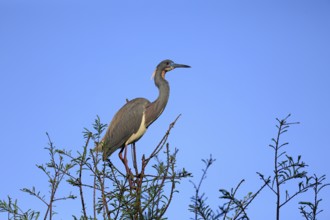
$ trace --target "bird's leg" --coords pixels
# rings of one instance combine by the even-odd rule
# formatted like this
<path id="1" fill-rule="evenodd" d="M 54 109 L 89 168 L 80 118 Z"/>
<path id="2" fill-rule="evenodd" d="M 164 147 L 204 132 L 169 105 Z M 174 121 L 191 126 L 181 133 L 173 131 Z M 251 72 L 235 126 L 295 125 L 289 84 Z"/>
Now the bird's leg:
<path id="1" fill-rule="evenodd" d="M 128 165 L 127 154 L 127 150 L 126 146 L 122 148 L 119 153 L 119 157 L 123 164 L 124 164 L 127 174 L 131 174 L 131 173 L 130 169 Z M 122 153 L 125 149 L 124 156 L 123 158 Z"/>
<path id="2" fill-rule="evenodd" d="M 136 152 L 135 143 L 132 143 L 132 156 L 133 164 L 135 171 L 137 177 L 139 175 L 138 170 L 136 156 Z"/>
<path id="3" fill-rule="evenodd" d="M 132 180 L 133 176 L 133 175 L 128 165 L 127 154 L 127 146 L 125 146 L 125 147 L 121 149 L 119 153 L 119 157 L 123 163 L 125 167 L 128 178 L 129 184 L 131 189 L 134 188 L 134 185 Z M 125 149 L 124 156 L 123 158 L 122 153 Z"/>

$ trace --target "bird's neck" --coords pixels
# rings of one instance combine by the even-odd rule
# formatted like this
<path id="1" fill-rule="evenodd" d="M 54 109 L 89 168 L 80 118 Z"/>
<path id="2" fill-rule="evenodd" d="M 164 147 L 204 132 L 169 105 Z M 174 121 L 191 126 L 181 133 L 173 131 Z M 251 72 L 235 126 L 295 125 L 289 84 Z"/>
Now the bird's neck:
<path id="1" fill-rule="evenodd" d="M 161 114 L 165 108 L 169 98 L 169 92 L 170 90 L 168 82 L 165 79 L 165 74 L 160 71 L 156 71 L 155 78 L 155 84 L 158 88 L 159 92 L 158 98 L 155 101 L 150 104 L 146 110 L 146 125 L 147 127 L 153 123 Z"/>

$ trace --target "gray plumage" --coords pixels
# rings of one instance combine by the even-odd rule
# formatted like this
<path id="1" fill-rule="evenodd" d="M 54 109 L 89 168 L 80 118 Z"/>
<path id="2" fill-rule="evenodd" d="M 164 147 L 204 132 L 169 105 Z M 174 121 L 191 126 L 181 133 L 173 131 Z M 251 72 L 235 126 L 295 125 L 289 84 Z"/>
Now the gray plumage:
<path id="1" fill-rule="evenodd" d="M 105 160 L 114 152 L 119 149 L 123 150 L 127 145 L 136 142 L 141 138 L 148 127 L 158 118 L 165 108 L 169 97 L 169 85 L 165 78 L 166 73 L 178 67 L 188 68 L 189 66 L 180 64 L 176 64 L 170 60 L 163 60 L 157 67 L 154 74 L 154 81 L 159 91 L 158 97 L 153 103 L 144 98 L 137 98 L 128 102 L 115 114 L 105 135 L 102 140 L 101 145 L 97 147 L 97 150 L 103 150 L 103 160 Z"/>

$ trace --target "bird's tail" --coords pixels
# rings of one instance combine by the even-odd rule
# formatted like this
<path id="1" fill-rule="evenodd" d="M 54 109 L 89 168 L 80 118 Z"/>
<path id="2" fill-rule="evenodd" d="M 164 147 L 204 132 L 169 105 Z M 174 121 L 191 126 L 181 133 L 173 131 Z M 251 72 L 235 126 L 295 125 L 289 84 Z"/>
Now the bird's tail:
<path id="1" fill-rule="evenodd" d="M 96 152 L 103 152 L 103 144 L 104 146 L 103 139 L 101 142 L 97 142 L 96 141 L 95 146 L 93 150 Z"/>
<path id="2" fill-rule="evenodd" d="M 102 141 L 98 142 L 95 143 L 95 147 L 94 147 L 93 151 L 99 153 L 103 152 L 103 156 L 102 157 L 103 161 L 106 160 L 106 153 L 104 151 L 104 147 L 103 149 L 104 143 L 103 139 Z"/>
<path id="3" fill-rule="evenodd" d="M 99 153 L 103 152 L 103 161 L 107 160 L 107 159 L 110 155 L 116 151 L 116 148 L 104 148 L 105 144 L 106 145 L 104 140 L 103 139 L 99 142 L 96 142 L 93 151 Z"/>

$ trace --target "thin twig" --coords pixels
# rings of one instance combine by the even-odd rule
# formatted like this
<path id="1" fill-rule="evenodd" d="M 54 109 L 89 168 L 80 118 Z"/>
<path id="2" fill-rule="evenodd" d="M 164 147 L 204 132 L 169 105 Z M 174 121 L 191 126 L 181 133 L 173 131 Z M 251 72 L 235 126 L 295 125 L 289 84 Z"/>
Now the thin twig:
<path id="1" fill-rule="evenodd" d="M 89 135 L 86 141 L 86 143 L 84 147 L 83 154 L 81 158 L 81 160 L 79 170 L 79 189 L 81 201 L 83 212 L 84 219 L 87 219 L 87 216 L 85 204 L 83 191 L 82 184 L 82 175 L 83 165 L 83 161 L 85 161 L 87 152 L 87 147 L 89 143 L 89 141 L 91 137 L 91 135 Z"/>

